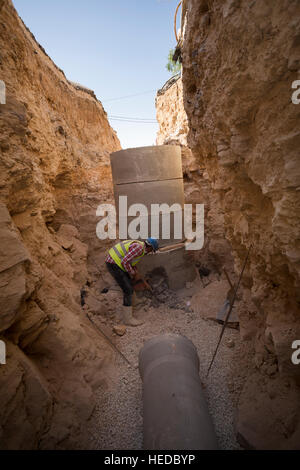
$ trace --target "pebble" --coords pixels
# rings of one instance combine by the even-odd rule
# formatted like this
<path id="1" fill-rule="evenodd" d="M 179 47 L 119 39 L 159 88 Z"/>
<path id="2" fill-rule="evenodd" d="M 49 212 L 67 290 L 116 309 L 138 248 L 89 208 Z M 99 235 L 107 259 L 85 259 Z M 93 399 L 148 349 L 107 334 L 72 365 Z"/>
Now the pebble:
<path id="1" fill-rule="evenodd" d="M 124 336 L 127 330 L 127 329 L 125 325 L 115 325 L 113 328 L 114 333 L 115 333 L 119 336 Z"/>
<path id="2" fill-rule="evenodd" d="M 235 343 L 232 339 L 228 339 L 226 342 L 227 347 L 230 348 L 234 348 L 235 344 Z"/>

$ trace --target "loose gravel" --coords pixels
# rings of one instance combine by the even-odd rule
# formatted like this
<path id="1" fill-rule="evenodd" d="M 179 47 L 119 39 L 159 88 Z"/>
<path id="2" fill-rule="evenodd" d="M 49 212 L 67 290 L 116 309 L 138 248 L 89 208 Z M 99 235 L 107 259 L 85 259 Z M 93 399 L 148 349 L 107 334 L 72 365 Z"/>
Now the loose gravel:
<path id="1" fill-rule="evenodd" d="M 197 348 L 200 361 L 200 377 L 214 424 L 220 448 L 225 449 L 241 449 L 235 437 L 234 426 L 238 399 L 245 379 L 248 364 L 251 360 L 248 343 L 241 343 L 239 331 L 227 328 L 212 370 L 206 379 L 206 375 L 222 326 L 212 320 L 204 319 L 198 313 L 191 311 L 189 302 L 193 292 L 201 290 L 203 299 L 207 306 L 206 290 L 199 281 L 192 290 L 179 293 L 180 297 L 179 308 L 174 308 L 174 293 L 167 292 L 166 300 L 172 298 L 172 309 L 169 301 L 156 308 L 150 306 L 139 308 L 137 316 L 145 320 L 144 325 L 137 327 L 128 327 L 126 334 L 122 337 L 112 335 L 113 341 L 128 359 L 133 366 L 128 365 L 119 355 L 115 354 L 115 361 L 112 367 L 107 389 L 98 391 L 97 398 L 97 405 L 91 419 L 87 431 L 90 437 L 90 449 L 121 450 L 139 450 L 143 448 L 143 435 L 142 384 L 139 373 L 138 364 L 138 354 L 145 341 L 157 335 L 170 332 L 180 334 L 189 338 Z M 215 281 L 216 290 L 219 282 Z M 213 317 L 218 312 L 212 312 Z M 181 299 L 185 300 L 184 306 Z M 109 324 L 108 318 L 105 324 Z M 96 321 L 100 319 L 95 316 Z"/>

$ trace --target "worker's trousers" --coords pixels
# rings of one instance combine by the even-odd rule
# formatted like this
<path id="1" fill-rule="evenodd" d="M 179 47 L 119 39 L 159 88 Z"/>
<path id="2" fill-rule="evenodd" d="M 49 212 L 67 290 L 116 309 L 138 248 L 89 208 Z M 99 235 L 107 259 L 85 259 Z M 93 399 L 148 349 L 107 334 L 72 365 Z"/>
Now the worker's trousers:
<path id="1" fill-rule="evenodd" d="M 134 290 L 133 288 L 131 279 L 128 273 L 124 271 L 118 266 L 115 264 L 105 262 L 108 270 L 113 277 L 121 288 L 123 292 L 124 296 L 123 297 L 123 305 L 126 306 L 131 306 L 132 304 L 132 298 Z"/>

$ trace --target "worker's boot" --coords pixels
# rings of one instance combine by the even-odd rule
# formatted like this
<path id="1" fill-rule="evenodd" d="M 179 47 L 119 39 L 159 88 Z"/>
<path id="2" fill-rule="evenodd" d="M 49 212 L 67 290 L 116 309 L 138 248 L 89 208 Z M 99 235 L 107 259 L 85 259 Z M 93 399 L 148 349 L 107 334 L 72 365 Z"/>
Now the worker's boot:
<path id="1" fill-rule="evenodd" d="M 123 306 L 123 321 L 125 325 L 132 326 L 138 326 L 143 324 L 143 322 L 137 319 L 133 316 L 133 307 L 131 306 Z"/>
<path id="2" fill-rule="evenodd" d="M 142 299 L 137 296 L 137 295 L 135 291 L 132 296 L 132 305 L 134 310 L 138 310 L 145 305 L 145 301 L 142 297 Z"/>

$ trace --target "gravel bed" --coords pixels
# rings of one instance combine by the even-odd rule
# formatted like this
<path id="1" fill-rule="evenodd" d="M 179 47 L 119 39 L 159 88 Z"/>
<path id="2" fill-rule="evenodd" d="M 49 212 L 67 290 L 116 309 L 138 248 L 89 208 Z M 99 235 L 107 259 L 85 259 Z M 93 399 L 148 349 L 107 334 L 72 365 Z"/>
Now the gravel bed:
<path id="1" fill-rule="evenodd" d="M 196 346 L 200 360 L 200 376 L 207 399 L 210 412 L 214 423 L 220 449 L 241 449 L 234 435 L 234 422 L 239 394 L 244 383 L 249 355 L 247 344 L 242 344 L 237 330 L 227 328 L 214 365 L 207 379 L 206 374 L 222 327 L 214 321 L 204 319 L 197 313 L 181 309 L 171 308 L 166 304 L 155 308 L 139 309 L 137 315 L 145 320 L 144 325 L 133 328 L 128 326 L 126 334 L 122 337 L 113 335 L 114 342 L 131 363 L 132 367 L 127 364 L 120 356 L 116 355 L 109 380 L 108 389 L 97 391 L 97 405 L 87 430 L 90 436 L 90 449 L 121 450 L 138 450 L 143 448 L 142 423 L 142 383 L 139 375 L 138 364 L 138 354 L 145 341 L 156 335 L 169 332 L 181 334 L 188 337 Z M 202 295 L 205 296 L 205 288 Z"/>

